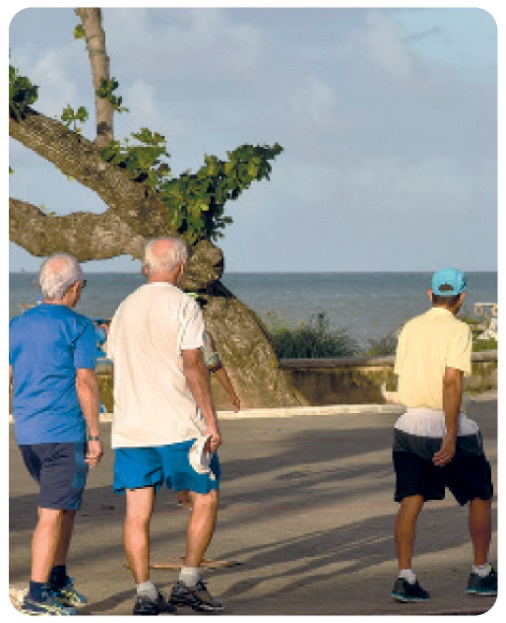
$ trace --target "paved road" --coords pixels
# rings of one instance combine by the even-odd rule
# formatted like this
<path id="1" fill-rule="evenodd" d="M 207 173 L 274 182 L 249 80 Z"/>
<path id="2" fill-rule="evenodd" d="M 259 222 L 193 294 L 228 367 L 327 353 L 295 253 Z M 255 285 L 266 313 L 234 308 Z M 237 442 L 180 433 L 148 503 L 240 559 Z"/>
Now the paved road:
<path id="1" fill-rule="evenodd" d="M 420 519 L 415 568 L 424 587 L 433 593 L 431 601 L 423 604 L 398 604 L 388 597 L 397 572 L 392 531 L 397 507 L 392 498 L 394 480 L 390 456 L 391 430 L 397 416 L 394 411 L 373 412 L 357 407 L 355 412 L 318 415 L 301 413 L 281 418 L 278 412 L 255 413 L 256 417 L 233 416 L 222 420 L 224 443 L 220 451 L 223 475 L 219 524 L 207 556 L 214 560 L 230 560 L 240 565 L 207 571 L 206 576 L 211 592 L 227 604 L 226 615 L 362 615 L 477 614 L 491 609 L 496 598 L 468 596 L 464 592 L 471 559 L 466 514 L 452 499 L 427 505 Z M 108 451 L 101 466 L 91 473 L 83 507 L 77 521 L 69 568 L 79 588 L 90 597 L 90 604 L 81 611 L 88 615 L 130 615 L 135 593 L 129 570 L 125 569 L 120 533 L 125 501 L 111 492 L 112 451 Z M 10 586 L 14 589 L 25 587 L 29 573 L 29 543 L 35 519 L 36 490 L 21 465 L 11 432 L 10 451 Z M 176 508 L 173 492 L 161 492 L 152 524 L 152 563 L 167 563 L 183 554 L 187 509 Z M 467 413 L 480 424 L 496 481 L 497 449 L 497 400 L 493 397 L 482 397 L 471 403 Z M 152 579 L 167 593 L 177 576 L 176 569 L 153 570 Z M 497 562 L 496 506 L 494 502 L 494 533 L 491 561 Z M 107 448 L 111 428 L 104 425 Z M 179 614 L 188 615 L 193 612 L 183 608 Z"/>

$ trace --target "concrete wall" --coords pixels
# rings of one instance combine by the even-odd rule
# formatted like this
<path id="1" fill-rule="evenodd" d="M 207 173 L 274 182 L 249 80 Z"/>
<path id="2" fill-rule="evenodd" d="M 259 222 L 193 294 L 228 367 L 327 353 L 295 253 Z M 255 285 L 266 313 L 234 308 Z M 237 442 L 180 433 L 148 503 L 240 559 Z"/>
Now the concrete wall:
<path id="1" fill-rule="evenodd" d="M 396 391 L 396 377 L 393 373 L 394 356 L 385 357 L 359 357 L 328 359 L 299 359 L 281 360 L 280 365 L 283 372 L 293 384 L 300 395 L 302 402 L 314 406 L 337 404 L 383 404 Z M 498 357 L 497 350 L 472 354 L 473 373 L 466 381 L 466 392 L 477 393 L 497 389 L 497 377 Z M 108 410 L 112 411 L 112 380 L 110 363 L 98 362 L 97 373 L 100 389 L 101 398 Z M 226 394 L 215 378 L 211 377 L 213 393 L 218 410 L 230 410 L 230 404 Z"/>
<path id="2" fill-rule="evenodd" d="M 395 394 L 397 379 L 393 372 L 394 356 L 385 356 L 381 357 L 358 357 L 327 359 L 298 359 L 282 360 L 280 365 L 300 393 L 311 405 L 384 403 L 387 398 Z M 470 393 L 481 393 L 485 391 L 497 389 L 497 365 L 498 361 L 497 350 L 472 354 L 472 374 L 465 382 L 465 390 Z"/>

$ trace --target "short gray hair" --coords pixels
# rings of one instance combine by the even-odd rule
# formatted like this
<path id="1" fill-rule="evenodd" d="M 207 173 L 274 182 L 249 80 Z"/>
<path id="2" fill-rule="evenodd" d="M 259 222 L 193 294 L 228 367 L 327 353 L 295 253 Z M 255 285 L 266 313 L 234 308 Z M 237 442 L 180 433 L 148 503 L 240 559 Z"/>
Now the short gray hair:
<path id="1" fill-rule="evenodd" d="M 143 264 L 149 274 L 160 272 L 170 272 L 188 259 L 188 247 L 184 241 L 175 237 L 160 237 L 148 241 L 145 246 L 144 253 Z M 157 251 L 156 247 L 158 243 L 164 241 L 171 244 L 163 245 L 163 252 Z"/>
<path id="2" fill-rule="evenodd" d="M 39 272 L 39 284 L 42 295 L 45 299 L 52 300 L 61 300 L 69 288 L 77 282 L 83 282 L 83 272 L 76 258 L 72 255 L 67 253 L 60 252 L 52 255 L 47 258 L 42 265 Z"/>

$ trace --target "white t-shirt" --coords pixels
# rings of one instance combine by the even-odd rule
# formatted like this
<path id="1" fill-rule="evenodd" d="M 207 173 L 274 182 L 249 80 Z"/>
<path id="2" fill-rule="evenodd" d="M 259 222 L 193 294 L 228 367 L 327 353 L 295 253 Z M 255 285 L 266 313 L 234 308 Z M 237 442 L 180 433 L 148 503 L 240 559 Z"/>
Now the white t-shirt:
<path id="1" fill-rule="evenodd" d="M 141 447 L 171 444 L 189 440 L 203 434 L 206 428 L 206 423 L 198 408 L 186 381 L 183 370 L 182 351 L 202 348 L 205 328 L 202 312 L 195 301 L 173 285 L 155 282 L 143 285 L 125 299 L 116 312 L 112 320 L 107 342 L 107 355 L 114 363 L 114 413 L 112 427 L 112 448 Z"/>

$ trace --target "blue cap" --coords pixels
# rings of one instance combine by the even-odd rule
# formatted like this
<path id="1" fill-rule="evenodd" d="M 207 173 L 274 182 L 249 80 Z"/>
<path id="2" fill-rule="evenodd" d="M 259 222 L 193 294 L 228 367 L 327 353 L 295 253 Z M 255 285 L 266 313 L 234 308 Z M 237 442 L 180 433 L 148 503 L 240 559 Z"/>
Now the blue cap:
<path id="1" fill-rule="evenodd" d="M 466 290 L 467 283 L 464 273 L 456 268 L 449 267 L 441 270 L 435 273 L 432 278 L 432 292 L 437 295 L 449 297 L 458 295 Z"/>

